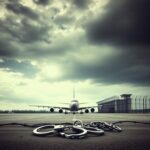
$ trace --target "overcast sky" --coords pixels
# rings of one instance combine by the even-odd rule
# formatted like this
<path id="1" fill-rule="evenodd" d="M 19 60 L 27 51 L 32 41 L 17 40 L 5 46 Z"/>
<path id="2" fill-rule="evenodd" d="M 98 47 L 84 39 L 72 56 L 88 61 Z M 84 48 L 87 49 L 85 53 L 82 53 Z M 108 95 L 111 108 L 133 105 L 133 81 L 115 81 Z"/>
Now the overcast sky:
<path id="1" fill-rule="evenodd" d="M 61 105 L 58 103 L 69 102 L 72 98 L 72 89 L 75 85 L 76 91 L 76 98 L 81 102 L 88 102 L 90 106 L 98 101 L 108 97 L 125 93 L 130 93 L 136 95 L 149 95 L 150 89 L 150 23 L 149 19 L 150 11 L 149 7 L 150 5 L 150 0 L 62 0 L 1 0 L 0 3 L 0 109 L 26 109 L 28 104 L 51 105 Z"/>

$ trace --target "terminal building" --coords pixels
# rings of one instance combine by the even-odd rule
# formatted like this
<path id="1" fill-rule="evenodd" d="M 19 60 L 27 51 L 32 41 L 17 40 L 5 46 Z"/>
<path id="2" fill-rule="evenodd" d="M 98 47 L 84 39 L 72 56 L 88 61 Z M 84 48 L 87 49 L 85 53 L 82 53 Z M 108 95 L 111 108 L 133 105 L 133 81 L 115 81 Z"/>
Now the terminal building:
<path id="1" fill-rule="evenodd" d="M 114 96 L 97 102 L 98 106 L 98 112 L 103 113 L 122 113 L 139 112 L 150 112 L 150 97 L 146 96 L 133 96 L 130 94 L 123 94 L 119 96 Z"/>

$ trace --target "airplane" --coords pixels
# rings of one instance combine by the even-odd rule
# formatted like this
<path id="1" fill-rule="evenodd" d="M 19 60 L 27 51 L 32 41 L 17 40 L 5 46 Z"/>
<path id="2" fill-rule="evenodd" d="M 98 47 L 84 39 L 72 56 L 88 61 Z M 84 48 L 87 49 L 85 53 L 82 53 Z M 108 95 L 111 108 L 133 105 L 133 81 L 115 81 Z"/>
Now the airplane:
<path id="1" fill-rule="evenodd" d="M 75 95 L 75 90 L 73 87 L 73 101 L 72 99 L 70 103 L 63 103 L 61 104 L 66 104 L 69 106 L 67 107 L 53 106 L 49 106 L 35 105 L 28 105 L 31 106 L 38 107 L 49 108 L 50 112 L 54 112 L 56 110 L 54 109 L 59 109 L 59 113 L 63 113 L 65 109 L 65 114 L 69 113 L 67 112 L 69 111 L 73 113 L 74 114 L 79 112 L 80 110 L 80 114 L 83 114 L 83 110 L 86 112 L 84 113 L 89 113 L 91 111 L 92 114 L 93 112 L 94 114 L 95 110 L 94 108 L 96 107 L 97 109 L 97 106 L 81 107 L 79 106 L 82 104 L 86 104 L 84 103 L 80 103 L 78 102 L 80 101 L 76 100 Z M 89 110 L 90 108 L 90 111 Z"/>

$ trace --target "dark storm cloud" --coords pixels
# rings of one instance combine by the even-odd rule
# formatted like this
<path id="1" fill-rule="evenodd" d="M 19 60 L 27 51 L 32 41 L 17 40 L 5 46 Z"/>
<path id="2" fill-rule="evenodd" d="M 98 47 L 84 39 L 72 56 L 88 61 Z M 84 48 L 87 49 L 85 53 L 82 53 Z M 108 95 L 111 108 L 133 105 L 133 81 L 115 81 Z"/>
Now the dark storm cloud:
<path id="1" fill-rule="evenodd" d="M 49 36 L 52 36 L 54 31 L 58 29 L 57 28 L 53 29 L 53 25 L 57 26 L 58 26 L 69 24 L 73 21 L 73 17 L 68 17 L 68 15 L 61 16 L 57 16 L 53 21 L 50 16 L 46 19 L 42 19 L 45 18 L 40 16 L 45 16 L 45 13 L 40 14 L 37 10 L 36 14 L 30 7 L 24 6 L 17 1 L 7 1 L 7 4 L 5 4 L 5 9 L 8 10 L 8 14 L 3 18 L 0 19 L 0 29 L 1 33 L 0 42 L 0 56 L 3 57 L 22 57 L 27 58 L 25 57 L 37 59 L 36 58 L 47 56 L 45 57 L 52 56 L 62 54 L 68 51 L 68 45 L 70 50 L 71 49 L 70 45 L 67 44 L 69 43 L 63 44 L 65 43 L 60 41 L 60 42 L 56 44 L 51 44 L 51 37 Z M 37 19 L 32 19 L 32 17 L 36 16 L 37 13 L 38 15 Z M 45 2 L 43 1 L 39 1 L 40 3 Z M 50 21 L 51 23 L 52 25 L 50 25 Z M 14 14 L 10 13 L 13 12 Z M 21 14 L 19 15 L 16 14 Z"/>
<path id="2" fill-rule="evenodd" d="M 19 41 L 20 42 L 27 43 L 31 43 L 39 41 L 43 41 L 48 42 L 48 36 L 49 38 L 48 32 L 50 28 L 46 21 L 45 21 L 40 18 L 38 13 L 33 11 L 32 9 L 19 3 L 19 1 L 14 1 L 6 4 L 6 8 L 10 13 L 10 11 L 14 13 L 16 15 L 11 15 L 11 13 L 8 14 L 10 15 L 6 15 L 6 17 L 0 20 L 0 31 L 4 34 L 0 36 L 2 37 L 2 38 L 8 45 L 14 41 L 15 41 L 17 45 L 20 45 Z M 7 49 L 6 50 L 7 52 Z"/>
<path id="3" fill-rule="evenodd" d="M 29 22 L 31 21 L 27 19 L 23 19 L 21 22 L 20 27 L 16 33 L 18 33 L 18 39 L 22 42 L 28 42 L 26 43 L 30 42 L 29 43 L 35 42 L 40 40 L 45 41 L 47 41 L 48 37 L 48 33 L 49 27 L 48 25 L 43 23 L 43 24 L 39 22 L 39 24 L 36 24 L 36 25 L 31 22 Z"/>
<path id="4" fill-rule="evenodd" d="M 74 17 L 70 15 L 69 16 L 67 15 L 64 16 L 64 15 L 59 16 L 59 15 L 55 17 L 54 20 L 54 21 L 57 25 L 58 26 L 62 29 L 66 29 L 71 25 L 72 25 L 73 22 L 75 22 L 75 17 Z"/>
<path id="5" fill-rule="evenodd" d="M 149 17 L 150 11 L 149 7 L 150 5 L 150 1 L 148 0 L 111 0 L 107 6 L 105 8 L 105 13 L 102 15 L 98 17 L 89 24 L 87 28 L 87 35 L 90 40 L 94 43 L 99 43 L 97 44 L 104 43 L 120 45 L 149 45 L 150 43 L 150 24 Z"/>
<path id="6" fill-rule="evenodd" d="M 9 44 L 4 40 L 0 38 L 0 56 L 7 57 L 14 57 L 17 53 L 17 49 L 16 51 L 15 46 L 13 46 L 10 42 Z"/>
<path id="7" fill-rule="evenodd" d="M 101 16 L 96 16 L 96 19 L 90 21 L 88 24 L 86 29 L 87 37 L 92 44 L 99 46 L 101 52 L 101 45 L 108 45 L 114 48 L 114 53 L 119 50 L 119 55 L 114 56 L 114 55 L 111 56 L 104 61 L 95 62 L 94 65 L 82 63 L 77 61 L 71 64 L 70 70 L 70 75 L 67 75 L 77 80 L 91 79 L 95 82 L 98 82 L 106 84 L 114 84 L 127 83 L 150 86 L 149 75 L 150 77 L 150 58 L 149 60 L 150 52 L 150 27 L 149 29 L 150 24 L 149 20 L 150 8 L 149 10 L 150 1 L 146 0 L 115 0 L 110 2 L 105 8 L 105 10 Z"/>
<path id="8" fill-rule="evenodd" d="M 3 62 L 0 62 L 0 68 L 8 68 L 9 70 L 9 71 L 13 72 L 17 72 L 22 73 L 26 76 L 29 77 L 33 77 L 38 71 L 38 69 L 29 62 L 27 61 L 20 61 L 20 62 L 14 59 L 5 59 L 4 57 Z"/>
<path id="9" fill-rule="evenodd" d="M 123 83 L 132 84 L 145 86 L 149 86 L 150 84 L 149 75 L 150 77 L 150 71 L 149 64 L 144 64 L 140 63 L 138 59 L 133 62 L 134 57 L 130 55 L 129 57 L 127 54 L 128 53 L 121 53 L 119 55 L 107 58 L 105 61 L 101 62 L 96 62 L 91 65 L 91 62 L 87 63 L 82 63 L 78 61 L 74 61 L 74 62 L 70 64 L 66 67 L 69 72 L 65 77 L 66 79 L 69 78 L 72 80 L 83 80 L 90 79 L 94 82 L 96 83 L 111 84 L 125 84 Z"/>
<path id="10" fill-rule="evenodd" d="M 6 3 L 6 8 L 10 11 L 11 11 L 16 14 L 18 15 L 19 14 L 24 15 L 33 19 L 38 19 L 38 15 L 32 10 L 28 7 L 26 6 L 21 5 L 23 4 L 17 3 L 8 3 L 7 5 Z"/>
<path id="11" fill-rule="evenodd" d="M 64 76 L 61 80 L 83 80 L 90 79 L 96 83 L 113 84 L 127 83 L 143 85 L 150 85 L 150 79 L 149 81 L 150 71 L 149 67 L 150 65 L 150 61 L 149 57 L 150 53 L 150 30 L 149 26 L 150 26 L 148 15 L 150 14 L 148 6 L 149 1 L 145 0 L 110 0 L 103 13 L 99 17 L 96 13 L 96 19 L 92 19 L 89 16 L 89 21 L 84 29 L 90 43 L 86 43 L 84 37 L 75 29 L 82 28 L 77 20 L 79 12 L 78 9 L 72 13 L 67 13 L 60 16 L 62 10 L 58 8 L 51 14 L 42 13 L 36 12 L 40 16 L 36 19 L 32 19 L 34 15 L 30 12 L 22 11 L 23 5 L 18 5 L 16 6 L 12 4 L 7 6 L 7 10 L 15 14 L 9 13 L 4 19 L 0 20 L 0 29 L 1 33 L 0 42 L 0 56 L 7 58 L 7 57 L 24 58 L 39 60 L 39 58 L 58 63 L 61 62 L 64 69 Z M 93 50 L 94 55 L 91 48 L 89 50 L 87 44 L 92 44 L 97 50 L 99 46 L 99 51 L 104 51 L 101 46 L 104 45 L 114 50 L 111 53 L 119 51 L 119 55 L 111 55 L 105 59 L 98 61 L 92 59 L 91 63 L 89 58 L 91 54 L 95 56 L 101 55 L 101 53 Z M 21 63 L 8 61 L 6 61 L 8 65 L 2 65 L 9 68 L 14 71 L 22 72 L 28 74 L 36 71 L 34 67 L 25 62 Z M 87 0 L 73 0 L 75 8 L 87 8 L 91 1 Z M 87 48 L 87 55 L 83 56 L 82 61 L 78 60 L 80 56 Z M 65 30 L 68 26 L 72 29 L 70 33 L 66 30 L 60 31 L 60 27 Z M 42 1 L 38 0 L 36 4 L 47 4 Z M 83 16 L 87 16 L 89 12 L 83 11 Z M 35 7 L 45 8 L 38 5 Z M 21 70 L 21 66 L 26 69 Z M 74 8 L 69 5 L 70 9 Z M 48 24 L 52 23 L 52 27 Z M 29 69 L 25 67 L 29 65 Z M 75 58 L 72 59 L 73 54 Z M 27 73 L 24 71 L 28 69 Z M 49 8 L 49 10 L 55 8 Z M 32 11 L 31 8 L 28 9 Z M 49 41 L 50 38 L 51 44 Z"/>
<path id="12" fill-rule="evenodd" d="M 7 57 L 9 58 L 17 56 L 19 51 L 17 45 L 18 44 L 14 44 L 14 41 L 16 37 L 16 32 L 14 32 L 13 25 L 14 24 L 10 24 L 9 25 L 10 21 L 8 18 L 5 20 L 0 20 L 0 30 L 1 34 L 0 39 L 0 57 Z"/>
<path id="13" fill-rule="evenodd" d="M 3 57 L 11 57 L 32 58 L 37 59 L 35 58 L 45 57 L 43 58 L 58 56 L 58 58 L 60 54 L 62 55 L 71 49 L 71 43 L 65 43 L 64 45 L 64 42 L 55 44 L 50 43 L 49 38 L 48 32 L 50 28 L 45 22 L 43 23 L 39 21 L 39 24 L 35 25 L 27 18 L 23 18 L 20 22 L 16 22 L 15 18 L 10 16 L 7 16 L 4 20 L 0 20 L 0 29 L 1 33 L 0 42 L 0 56 Z"/>
<path id="14" fill-rule="evenodd" d="M 33 0 L 34 3 L 41 5 L 45 5 L 49 4 L 50 1 L 53 1 L 51 0 Z"/>
<path id="15" fill-rule="evenodd" d="M 48 33 L 49 27 L 48 25 L 39 21 L 38 23 L 36 22 L 34 22 L 27 18 L 20 19 L 19 18 L 20 22 L 17 22 L 15 17 L 9 16 L 7 16 L 4 20 L 0 20 L 0 29 L 3 34 L 2 40 L 4 41 L 5 38 L 5 43 L 9 44 L 8 41 L 10 40 L 11 42 L 14 41 L 29 43 L 35 42 L 40 40 L 47 41 L 48 37 Z M 8 37 L 9 35 L 9 39 Z M 5 36 L 6 35 L 8 36 Z"/>
<path id="16" fill-rule="evenodd" d="M 73 0 L 73 2 L 78 8 L 82 9 L 87 8 L 88 4 L 93 0 Z"/>

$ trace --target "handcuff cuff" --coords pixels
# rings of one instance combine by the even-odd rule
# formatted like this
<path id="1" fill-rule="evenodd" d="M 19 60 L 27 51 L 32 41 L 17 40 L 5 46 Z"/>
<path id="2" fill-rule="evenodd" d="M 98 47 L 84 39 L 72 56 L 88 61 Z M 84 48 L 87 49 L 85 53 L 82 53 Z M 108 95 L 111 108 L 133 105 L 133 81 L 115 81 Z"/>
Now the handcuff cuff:
<path id="1" fill-rule="evenodd" d="M 64 125 L 44 125 L 39 127 L 38 127 L 33 130 L 33 135 L 42 136 L 50 135 L 55 133 L 57 131 L 63 131 L 64 127 Z M 39 132 L 39 130 L 46 129 L 48 128 L 52 129 L 48 131 L 44 131 L 40 132 L 42 131 Z"/>
<path id="2" fill-rule="evenodd" d="M 71 139 L 80 138 L 78 139 L 84 138 L 87 134 L 87 130 L 85 129 L 74 125 L 71 127 L 63 125 L 45 125 L 40 127 L 39 127 L 33 130 L 33 135 L 40 136 L 45 136 L 55 134 L 59 136 L 60 136 Z M 77 132 L 75 133 L 66 133 L 67 129 L 68 131 L 70 128 L 71 130 Z M 52 129 L 48 131 L 41 131 L 39 130 L 46 129 L 50 129 L 48 128 Z"/>
<path id="3" fill-rule="evenodd" d="M 104 130 L 105 131 L 113 131 L 122 132 L 122 129 L 118 126 L 112 123 L 102 122 L 91 122 L 90 125 L 91 126 L 99 128 Z"/>
<path id="4" fill-rule="evenodd" d="M 46 125 L 38 127 L 37 128 L 33 130 L 33 135 L 40 136 L 55 135 L 61 136 L 70 139 L 78 139 L 85 138 L 88 133 L 90 134 L 94 134 L 100 136 L 100 135 L 104 135 L 104 129 L 105 131 L 112 130 L 110 131 L 114 130 L 120 132 L 122 131 L 122 129 L 116 125 L 105 122 L 93 122 L 86 124 L 84 123 L 80 120 L 75 120 L 73 124 L 74 125 L 68 126 L 70 125 Z M 39 131 L 43 129 L 50 129 L 52 130 L 44 131 Z M 76 133 L 68 133 L 66 132 L 70 130 Z"/>
<path id="5" fill-rule="evenodd" d="M 90 124 L 82 124 L 84 123 L 80 120 L 76 120 L 75 122 L 74 120 L 74 125 L 79 126 L 87 130 L 87 133 L 99 135 L 103 135 L 104 134 L 104 130 L 100 129 L 99 128 L 90 126 Z"/>

